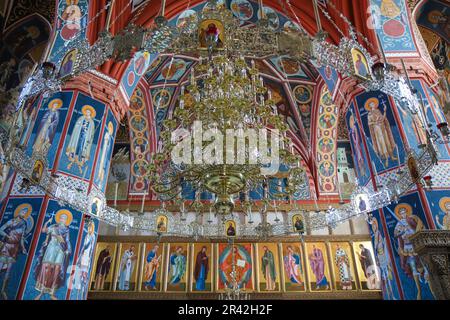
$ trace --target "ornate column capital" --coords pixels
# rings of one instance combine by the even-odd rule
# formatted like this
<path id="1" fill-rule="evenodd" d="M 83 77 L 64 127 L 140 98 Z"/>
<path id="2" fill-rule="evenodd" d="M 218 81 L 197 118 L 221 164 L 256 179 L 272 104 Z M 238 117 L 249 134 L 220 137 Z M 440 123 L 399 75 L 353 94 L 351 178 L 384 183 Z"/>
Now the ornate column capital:
<path id="1" fill-rule="evenodd" d="M 128 109 L 129 101 L 123 93 L 117 80 L 108 76 L 107 75 L 95 70 L 91 70 L 71 79 L 64 86 L 65 89 L 77 89 L 82 91 L 94 98 L 108 104 L 118 120 L 122 119 L 125 115 Z"/>
<path id="2" fill-rule="evenodd" d="M 436 299 L 443 300 L 450 300 L 450 294 L 450 231 L 446 230 L 425 230 L 415 233 L 410 239 L 413 244 L 415 252 L 419 255 L 420 259 L 425 263 L 428 268 L 429 275 L 431 282 L 431 286 Z"/>

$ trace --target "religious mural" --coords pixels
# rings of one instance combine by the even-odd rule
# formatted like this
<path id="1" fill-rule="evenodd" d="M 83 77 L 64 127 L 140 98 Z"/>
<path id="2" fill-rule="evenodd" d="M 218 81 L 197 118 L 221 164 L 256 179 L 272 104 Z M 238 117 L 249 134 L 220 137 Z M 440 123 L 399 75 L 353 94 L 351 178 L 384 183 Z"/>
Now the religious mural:
<path id="1" fill-rule="evenodd" d="M 140 51 L 135 54 L 131 63 L 130 63 L 125 71 L 121 81 L 121 86 L 124 90 L 127 96 L 131 98 L 140 80 L 151 64 L 157 57 L 157 54 L 151 54 L 145 51 Z"/>
<path id="2" fill-rule="evenodd" d="M 429 285 L 429 274 L 426 267 L 414 251 L 409 236 L 418 231 L 429 228 L 418 193 L 413 193 L 401 198 L 399 204 L 393 204 L 383 209 L 384 214 L 395 259 L 395 263 L 398 271 L 404 297 L 407 300 L 435 299 Z"/>
<path id="3" fill-rule="evenodd" d="M 406 0 L 370 0 L 370 11 L 373 20 L 372 24 L 378 34 L 385 52 L 395 52 L 416 51 L 416 48 L 409 20 L 408 5 Z"/>
<path id="4" fill-rule="evenodd" d="M 338 141 L 337 146 L 337 173 L 339 186 L 338 186 L 341 199 L 349 199 L 355 187 L 356 177 L 356 173 L 352 155 L 351 145 L 350 141 Z"/>
<path id="5" fill-rule="evenodd" d="M 236 281 L 240 289 L 250 291 L 254 290 L 253 273 L 253 262 L 252 255 L 253 249 L 251 244 L 235 244 L 231 245 L 220 243 L 219 248 L 218 264 L 219 268 L 218 285 L 218 290 L 223 290 L 232 286 L 230 275 L 234 268 L 236 275 Z"/>
<path id="6" fill-rule="evenodd" d="M 83 94 L 79 93 L 77 97 L 68 129 L 64 145 L 59 163 L 59 170 L 84 179 L 90 177 L 92 172 L 102 124 L 105 108 L 104 104 Z"/>
<path id="7" fill-rule="evenodd" d="M 96 166 L 96 172 L 94 182 L 101 190 L 105 190 L 107 178 L 109 173 L 111 158 L 113 150 L 115 138 L 117 127 L 117 123 L 113 114 L 109 109 L 108 114 L 106 119 L 100 150 L 97 161 Z"/>
<path id="8" fill-rule="evenodd" d="M 363 141 L 365 140 L 361 134 L 360 125 L 357 117 L 355 108 L 352 102 L 346 114 L 346 119 L 349 135 L 353 157 L 353 161 L 355 165 L 355 170 L 357 175 L 358 181 L 360 185 L 366 185 L 370 178 L 370 171 L 369 171 L 367 154 L 365 150 Z"/>
<path id="9" fill-rule="evenodd" d="M 183 292 L 187 291 L 188 287 L 188 281 L 187 279 L 189 270 L 188 269 L 189 246 L 185 243 L 171 243 L 168 250 L 169 254 L 168 255 L 167 274 L 166 291 L 171 292 Z"/>
<path id="10" fill-rule="evenodd" d="M 5 30 L 0 41 L 0 46 L 2 49 L 0 52 L 0 61 L 3 61 L 0 65 L 0 91 L 11 92 L 10 90 L 21 88 L 24 86 L 28 78 L 42 54 L 42 50 L 40 47 L 48 41 L 51 29 L 49 23 L 40 14 L 32 14 L 16 22 Z"/>
<path id="11" fill-rule="evenodd" d="M 278 243 L 257 243 L 258 269 L 258 283 L 260 292 L 273 292 L 280 291 L 281 276 L 280 275 L 279 264 Z"/>
<path id="12" fill-rule="evenodd" d="M 434 190 L 430 191 L 426 191 L 426 195 L 436 229 L 446 230 L 450 230 L 450 198 L 448 190 Z"/>
<path id="13" fill-rule="evenodd" d="M 405 161 L 405 153 L 399 130 L 396 124 L 388 96 L 380 92 L 362 93 L 356 97 L 356 102 L 358 106 L 358 111 L 362 126 L 362 131 L 370 156 L 372 168 L 378 173 L 398 166 Z"/>
<path id="14" fill-rule="evenodd" d="M 94 264 L 93 261 L 97 237 L 99 220 L 95 219 L 91 219 L 86 216 L 83 226 L 81 240 L 76 262 L 72 266 L 72 271 L 69 276 L 69 287 L 70 293 L 69 300 L 86 300 L 89 288 L 89 283 Z"/>
<path id="15" fill-rule="evenodd" d="M 35 230 L 43 198 L 36 198 L 24 200 L 20 198 L 10 198 L 0 221 L 0 300 L 11 300 L 16 299 L 20 283 L 22 278 Z"/>
<path id="16" fill-rule="evenodd" d="M 118 245 L 115 243 L 111 243 L 99 242 L 96 247 L 95 252 L 93 267 L 91 275 L 91 280 L 90 291 L 108 291 L 112 290 L 113 286 L 113 279 L 114 271 L 113 273 L 116 251 Z"/>
<path id="17" fill-rule="evenodd" d="M 63 0 L 58 2 L 56 29 L 56 36 L 52 48 L 49 61 L 56 63 L 63 58 L 64 52 L 61 48 L 71 40 L 84 37 L 86 34 L 86 28 L 88 17 L 89 5 L 88 0 Z"/>
<path id="18" fill-rule="evenodd" d="M 158 244 L 154 243 L 145 243 L 143 250 L 143 264 L 141 290 L 144 291 L 161 291 L 162 287 L 163 253 L 164 255 L 163 245 Z"/>
<path id="19" fill-rule="evenodd" d="M 137 88 L 132 96 L 130 104 L 129 120 L 130 148 L 130 159 L 131 163 L 130 170 L 131 175 L 130 182 L 130 193 L 142 193 L 149 189 L 148 181 L 145 177 L 147 164 L 150 159 L 150 154 L 151 150 L 150 139 L 151 131 L 147 120 L 148 114 L 151 110 L 147 109 L 144 93 L 140 88 Z"/>
<path id="20" fill-rule="evenodd" d="M 335 90 L 337 87 L 339 83 L 339 75 L 336 70 L 330 67 L 331 66 L 326 66 L 324 67 L 317 67 L 317 70 L 324 80 L 327 86 L 328 90 L 331 94 L 333 97 L 335 93 Z"/>
<path id="21" fill-rule="evenodd" d="M 370 225 L 371 226 L 370 230 L 372 238 L 373 247 L 375 252 L 376 264 L 380 269 L 381 285 L 384 300 L 399 300 L 400 298 L 399 290 L 396 281 L 392 262 L 390 254 L 386 240 L 383 228 L 379 215 L 380 215 L 378 211 L 372 212 L 374 218 L 371 220 Z"/>
<path id="22" fill-rule="evenodd" d="M 76 246 L 82 220 L 82 214 L 70 208 L 62 207 L 55 200 L 50 200 L 48 203 L 41 232 L 34 255 L 31 267 L 32 272 L 29 273 L 24 293 L 22 298 L 26 300 L 62 300 L 66 299 L 66 295 L 69 288 L 69 280 L 72 270 L 71 266 L 74 262 Z"/>
<path id="23" fill-rule="evenodd" d="M 115 286 L 115 290 L 120 291 L 136 291 L 137 287 L 138 265 L 139 261 L 140 245 L 137 243 L 122 243 L 119 248 L 118 253 L 116 264 Z"/>
<path id="24" fill-rule="evenodd" d="M 35 122 L 31 121 L 27 124 L 26 131 L 31 130 L 30 127 L 34 126 L 29 137 L 27 145 L 27 153 L 30 157 L 34 153 L 42 153 L 48 147 L 48 169 L 52 169 L 56 158 L 58 154 L 58 147 L 73 94 L 72 92 L 60 92 L 46 99 L 42 100 Z"/>
<path id="25" fill-rule="evenodd" d="M 321 93 L 320 103 L 318 113 L 318 121 L 317 125 L 318 129 L 317 136 L 317 162 L 319 177 L 319 190 L 324 193 L 334 193 L 337 191 L 336 170 L 336 148 L 337 147 L 335 138 L 337 135 L 338 113 L 338 109 L 334 104 L 331 95 L 325 86 L 324 86 Z"/>
<path id="26" fill-rule="evenodd" d="M 154 83 L 162 82 L 166 83 L 171 82 L 178 82 L 185 75 L 187 71 L 193 63 L 191 60 L 185 60 L 181 58 L 169 58 L 165 63 L 161 70 L 160 74 L 155 79 Z"/>
<path id="27" fill-rule="evenodd" d="M 194 243 L 193 245 L 191 275 L 192 273 L 192 292 L 209 292 L 213 290 L 213 283 L 212 281 L 214 272 L 213 265 L 213 245 L 210 243 Z"/>

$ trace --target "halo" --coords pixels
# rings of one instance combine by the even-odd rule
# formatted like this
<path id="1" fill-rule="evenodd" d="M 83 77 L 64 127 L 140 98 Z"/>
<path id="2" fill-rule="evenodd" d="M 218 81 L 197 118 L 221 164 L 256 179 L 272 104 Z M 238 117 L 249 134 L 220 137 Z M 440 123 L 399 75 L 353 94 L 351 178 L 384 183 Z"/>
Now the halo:
<path id="1" fill-rule="evenodd" d="M 74 5 L 78 5 L 79 1 L 80 0 L 74 0 Z M 71 5 L 71 2 L 70 4 L 71 0 L 66 0 L 66 4 L 69 5 Z"/>
<path id="2" fill-rule="evenodd" d="M 55 220 L 58 224 L 60 221 L 62 216 L 65 215 L 67 218 L 65 225 L 68 226 L 71 224 L 73 217 L 72 213 L 68 210 L 66 209 L 62 209 L 58 211 L 55 216 Z"/>
<path id="3" fill-rule="evenodd" d="M 57 109 L 61 108 L 62 104 L 63 106 L 63 101 L 60 99 L 55 99 L 51 100 L 48 104 L 49 110 L 50 108 L 53 109 Z M 56 106 L 54 106 L 52 105 L 56 104 Z"/>
<path id="4" fill-rule="evenodd" d="M 367 111 L 370 111 L 369 106 L 373 101 L 376 105 L 377 108 L 379 105 L 379 100 L 375 97 L 372 98 L 368 99 L 365 104 L 364 106 Z"/>
<path id="5" fill-rule="evenodd" d="M 394 210 L 395 215 L 399 218 L 400 218 L 400 212 L 398 212 L 402 209 L 406 209 L 407 212 L 406 213 L 407 216 L 411 215 L 412 211 L 412 209 L 411 205 L 404 203 L 397 205 Z"/>
<path id="6" fill-rule="evenodd" d="M 108 124 L 108 130 L 110 134 L 112 134 L 114 129 L 114 126 L 112 122 L 110 121 Z"/>
<path id="7" fill-rule="evenodd" d="M 94 118 L 96 117 L 96 112 L 94 108 L 92 106 L 88 105 L 84 105 L 81 110 L 83 115 L 86 115 L 86 112 L 89 110 L 91 113 L 91 117 Z"/>
<path id="8" fill-rule="evenodd" d="M 24 219 L 27 219 L 30 215 L 32 211 L 32 206 L 30 204 L 26 203 L 20 205 L 15 209 L 14 213 L 14 217 L 17 217 L 22 209 L 27 208 L 27 213 L 25 215 Z"/>
<path id="9" fill-rule="evenodd" d="M 446 213 L 447 211 L 446 206 L 449 202 L 450 204 L 450 197 L 444 197 L 440 199 L 439 203 L 439 207 L 440 207 L 442 211 Z"/>

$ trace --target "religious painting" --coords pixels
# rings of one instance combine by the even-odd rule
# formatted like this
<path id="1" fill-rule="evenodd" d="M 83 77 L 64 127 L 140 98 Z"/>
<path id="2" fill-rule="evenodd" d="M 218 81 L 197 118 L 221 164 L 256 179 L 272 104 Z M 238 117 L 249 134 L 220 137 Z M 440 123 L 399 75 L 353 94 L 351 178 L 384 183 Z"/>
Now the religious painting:
<path id="1" fill-rule="evenodd" d="M 26 202 L 22 199 L 9 198 L 7 205 L 0 222 L 0 300 L 11 300 L 16 299 L 17 293 L 24 271 L 34 233 L 43 198 L 26 199 Z"/>
<path id="2" fill-rule="evenodd" d="M 356 290 L 356 279 L 354 271 L 354 266 L 353 262 L 352 249 L 348 242 L 331 242 L 330 245 L 332 265 L 332 269 L 334 273 L 335 283 L 335 288 L 338 290 Z"/>
<path id="3" fill-rule="evenodd" d="M 121 80 L 121 84 L 127 97 L 131 98 L 134 94 L 138 84 L 143 75 L 146 71 L 151 63 L 157 59 L 158 54 L 150 54 L 145 51 L 140 51 L 135 54 L 131 63 L 127 67 Z"/>
<path id="4" fill-rule="evenodd" d="M 31 99 L 26 102 L 24 107 L 19 111 L 20 113 L 19 117 L 17 121 L 23 127 L 19 132 L 20 139 L 19 146 L 25 148 L 26 148 L 26 144 L 33 127 L 39 108 L 39 99 Z"/>
<path id="5" fill-rule="evenodd" d="M 448 21 L 448 17 L 450 10 L 448 4 L 444 1 L 427 1 L 421 6 L 417 21 L 419 25 L 423 26 L 437 34 L 443 39 L 450 39 L 450 30 Z"/>
<path id="6" fill-rule="evenodd" d="M 356 171 L 359 184 L 364 185 L 366 184 L 370 177 L 370 173 L 368 167 L 367 155 L 365 151 L 363 142 L 358 121 L 355 112 L 354 108 L 354 104 L 352 103 L 349 108 L 346 115 L 347 124 L 353 158 L 353 161 L 355 165 L 355 171 Z"/>
<path id="7" fill-rule="evenodd" d="M 218 9 L 222 9 L 225 8 L 226 5 L 225 0 L 216 0 L 216 5 Z M 206 2 L 202 10 L 204 12 L 209 12 L 213 10 L 213 8 L 210 3 L 211 2 Z"/>
<path id="8" fill-rule="evenodd" d="M 356 76 L 364 80 L 370 80 L 371 76 L 367 59 L 364 54 L 360 50 L 356 48 L 352 48 L 351 51 L 352 58 L 355 76 Z"/>
<path id="9" fill-rule="evenodd" d="M 75 37 L 81 29 L 81 21 L 82 15 L 81 9 L 78 5 L 79 0 L 65 0 L 65 6 L 61 14 L 60 18 L 65 22 L 63 27 L 61 30 L 61 35 L 64 40 L 69 40 Z"/>
<path id="10" fill-rule="evenodd" d="M 409 21 L 408 9 L 405 0 L 371 0 L 369 7 L 371 10 L 370 14 L 372 18 L 372 23 L 371 27 L 377 32 L 381 42 L 381 44 L 386 52 L 403 52 L 416 51 L 411 27 Z"/>
<path id="11" fill-rule="evenodd" d="M 163 89 L 159 89 L 161 90 L 155 91 L 152 95 L 153 99 L 153 103 L 156 108 L 167 108 L 170 103 L 172 95 L 169 90 Z"/>
<path id="12" fill-rule="evenodd" d="M 273 30 L 277 30 L 280 26 L 280 19 L 278 15 L 275 10 L 270 7 L 266 6 L 263 6 L 263 10 L 265 18 L 268 20 L 269 24 L 269 28 Z M 261 19 L 262 17 L 262 13 L 260 8 L 259 7 L 258 14 L 258 18 Z"/>
<path id="13" fill-rule="evenodd" d="M 400 298 L 399 289 L 395 280 L 393 265 L 390 257 L 388 248 L 381 221 L 380 215 L 378 211 L 373 211 L 373 218 L 370 222 L 370 230 L 374 247 L 374 251 L 376 252 L 376 263 L 380 270 L 380 274 L 383 297 L 386 300 L 399 300 Z"/>
<path id="14" fill-rule="evenodd" d="M 126 200 L 128 195 L 128 190 L 131 172 L 130 169 L 130 161 L 129 146 L 127 149 L 127 146 L 122 144 L 113 144 L 113 156 L 111 160 L 110 170 L 108 178 L 108 182 L 106 184 L 106 196 L 107 200 L 111 200 L 115 201 L 120 200 Z"/>
<path id="15" fill-rule="evenodd" d="M 33 170 L 31 175 L 31 179 L 33 182 L 38 184 L 40 181 L 44 172 L 44 163 L 40 160 L 36 160 L 33 166 Z"/>
<path id="16" fill-rule="evenodd" d="M 192 292 L 211 292 L 213 289 L 212 283 L 213 275 L 213 247 L 211 243 L 193 243 L 192 262 L 191 272 L 192 280 Z"/>
<path id="17" fill-rule="evenodd" d="M 58 154 L 58 145 L 60 140 L 68 110 L 74 93 L 68 92 L 60 92 L 55 94 L 47 100 L 46 99 L 42 100 L 40 107 L 35 120 L 30 122 L 30 127 L 31 133 L 28 140 L 26 152 L 28 156 L 35 154 L 44 154 L 47 149 L 47 153 L 48 169 L 53 169 L 54 162 L 57 154 Z"/>
<path id="18" fill-rule="evenodd" d="M 296 101 L 301 104 L 307 104 L 311 102 L 313 97 L 311 88 L 309 86 L 303 85 L 297 85 L 293 90 L 294 96 Z"/>
<path id="19" fill-rule="evenodd" d="M 371 241 L 365 241 L 363 242 L 353 242 L 353 250 L 355 255 L 356 263 L 357 267 L 356 268 L 360 284 L 362 290 L 381 290 L 381 280 L 380 269 L 376 263 L 375 257 Z"/>
<path id="20" fill-rule="evenodd" d="M 198 32 L 199 42 L 199 49 L 208 49 L 210 46 L 215 49 L 223 49 L 225 42 L 225 31 L 223 23 L 218 20 L 208 19 L 201 22 L 199 28 Z"/>
<path id="21" fill-rule="evenodd" d="M 96 247 L 94 259 L 93 272 L 91 278 L 90 291 L 111 291 L 112 289 L 114 271 L 113 273 L 116 252 L 118 244 L 116 243 L 98 242 Z"/>
<path id="22" fill-rule="evenodd" d="M 39 239 L 34 256 L 31 268 L 35 272 L 31 272 L 28 277 L 25 290 L 22 298 L 28 300 L 62 300 L 66 299 L 66 295 L 70 284 L 68 280 L 74 263 L 75 252 L 77 241 L 79 237 L 81 220 L 83 215 L 79 212 L 67 207 L 60 206 L 57 201 L 50 200 L 47 207 Z"/>
<path id="23" fill-rule="evenodd" d="M 17 71 L 18 63 L 28 54 L 32 52 L 34 48 L 44 44 L 48 41 L 51 27 L 47 20 L 38 14 L 34 13 L 29 15 L 23 19 L 19 21 L 12 27 L 4 28 L 8 30 L 3 35 L 3 39 L 2 47 L 7 50 L 1 52 L 5 54 L 8 50 L 11 55 L 7 56 L 14 56 L 14 62 L 13 69 L 9 69 L 7 80 L 10 80 L 10 76 Z M 0 79 L 5 75 L 6 74 L 1 74 Z M 6 61 L 8 59 L 2 59 L 2 61 Z M 10 87 L 6 87 L 5 89 L 10 89 Z M 8 62 L 12 62 L 10 59 Z"/>
<path id="24" fill-rule="evenodd" d="M 282 243 L 282 261 L 284 276 L 284 284 L 286 292 L 302 292 L 306 290 L 306 286 L 305 267 L 303 251 L 302 245 L 299 243 Z"/>
<path id="25" fill-rule="evenodd" d="M 168 247 L 166 285 L 166 292 L 186 292 L 188 285 L 187 278 L 188 280 L 188 268 L 189 246 L 187 243 L 170 243 Z"/>
<path id="26" fill-rule="evenodd" d="M 167 60 L 159 75 L 156 80 L 156 82 L 171 81 L 177 82 L 182 78 L 188 68 L 193 62 L 188 62 L 180 58 L 173 58 Z"/>
<path id="27" fill-rule="evenodd" d="M 258 286 L 260 292 L 276 292 L 280 290 L 281 277 L 279 267 L 280 264 L 279 257 L 278 243 L 257 243 L 257 253 L 258 261 L 257 259 L 258 277 Z"/>
<path id="28" fill-rule="evenodd" d="M 331 280 L 329 267 L 328 262 L 328 255 L 326 245 L 327 244 L 319 242 L 321 243 L 306 243 L 306 253 L 308 261 L 308 271 L 311 291 L 331 291 Z"/>
<path id="29" fill-rule="evenodd" d="M 237 230 L 236 223 L 234 220 L 229 220 L 225 222 L 225 233 L 227 237 L 232 238 L 236 237 Z"/>
<path id="30" fill-rule="evenodd" d="M 329 66 L 323 66 L 325 67 L 320 66 L 316 66 L 316 68 L 319 73 L 322 77 L 325 82 L 330 93 L 334 96 L 335 90 L 338 84 L 339 80 L 339 76 L 336 70 Z"/>
<path id="31" fill-rule="evenodd" d="M 302 78 L 308 78 L 308 77 L 303 70 L 301 62 L 296 58 L 285 55 L 281 56 L 277 56 L 270 59 L 270 61 L 281 74 L 286 77 L 293 78 L 299 77 Z"/>
<path id="32" fill-rule="evenodd" d="M 90 177 L 92 172 L 101 129 L 102 120 L 104 116 L 105 108 L 104 104 L 83 94 L 79 93 L 74 108 L 72 118 L 69 125 L 63 149 L 63 153 L 60 159 L 59 166 L 59 170 L 84 179 Z"/>
<path id="33" fill-rule="evenodd" d="M 302 214 L 296 214 L 292 216 L 291 224 L 292 223 L 293 232 L 300 233 L 305 232 L 304 218 L 303 218 Z"/>
<path id="34" fill-rule="evenodd" d="M 70 76 L 74 70 L 75 67 L 77 63 L 77 59 L 78 51 L 77 49 L 72 49 L 65 55 L 61 63 L 60 70 L 59 68 L 58 78 L 64 79 L 66 77 Z"/>
<path id="35" fill-rule="evenodd" d="M 450 198 L 448 190 L 431 190 L 426 193 L 427 200 L 429 205 L 436 229 L 445 230 L 450 230 Z M 447 175 L 443 175 L 443 179 L 448 179 Z"/>
<path id="36" fill-rule="evenodd" d="M 141 291 L 161 291 L 162 287 L 162 280 L 164 253 L 164 248 L 162 244 L 154 243 L 145 243 L 143 250 L 143 256 L 142 270 L 141 272 L 142 276 Z"/>
<path id="37" fill-rule="evenodd" d="M 97 215 L 102 211 L 103 207 L 103 202 L 100 198 L 96 197 L 95 196 L 92 200 L 91 209 L 91 213 L 95 215 Z"/>
<path id="38" fill-rule="evenodd" d="M 140 245 L 137 243 L 121 243 L 119 246 L 118 255 L 116 260 L 115 291 L 136 291 L 138 282 L 137 278 L 138 274 L 138 265 L 139 261 Z"/>
<path id="39" fill-rule="evenodd" d="M 353 191 L 354 191 L 356 178 L 355 168 L 352 155 L 351 145 L 349 141 L 338 141 L 337 148 L 337 170 L 339 186 L 339 193 L 342 199 L 349 199 Z"/>
<path id="40" fill-rule="evenodd" d="M 253 281 L 253 264 L 252 255 L 253 253 L 252 244 L 248 243 L 244 244 L 233 244 L 219 243 L 218 268 L 219 268 L 218 275 L 218 290 L 222 291 L 226 288 L 231 288 L 236 285 L 242 290 L 246 291 L 250 291 L 254 290 Z M 234 270 L 236 277 L 234 281 L 232 279 L 231 274 Z"/>
<path id="41" fill-rule="evenodd" d="M 76 263 L 72 266 L 72 270 L 70 271 L 69 286 L 70 293 L 69 300 L 86 300 L 89 288 L 90 277 L 93 266 L 93 260 L 95 247 L 97 238 L 98 220 L 85 216 L 82 232 L 81 243 L 77 257 Z"/>
<path id="42" fill-rule="evenodd" d="M 419 80 L 412 80 L 411 82 L 413 86 L 418 92 L 419 100 L 423 106 L 424 114 L 428 123 L 433 127 L 437 127 L 439 123 L 446 122 L 445 116 L 434 94 L 431 89 Z M 412 116 L 412 124 L 414 125 L 413 129 L 417 126 L 417 130 L 406 129 L 404 124 L 405 131 L 409 131 L 407 138 L 412 145 L 418 145 L 419 140 L 423 143 L 427 142 L 426 132 L 423 128 L 419 115 L 412 115 L 407 109 L 403 109 L 399 106 L 397 109 L 403 110 L 402 114 L 404 119 Z M 439 160 L 446 160 L 450 159 L 449 152 L 445 144 L 435 143 L 435 149 Z M 416 148 L 413 148 L 417 151 L 421 151 Z"/>
<path id="43" fill-rule="evenodd" d="M 168 232 L 168 226 L 169 228 L 168 221 L 168 217 L 165 215 L 158 215 L 156 219 L 156 232 L 160 233 L 164 233 Z"/>
<path id="44" fill-rule="evenodd" d="M 403 294 L 407 300 L 424 300 L 435 299 L 429 285 L 430 281 L 429 271 L 419 258 L 415 252 L 409 237 L 416 232 L 429 228 L 420 198 L 417 192 L 404 196 L 400 199 L 398 204 L 393 204 L 384 208 L 383 209 L 387 227 L 393 248 L 394 256 L 403 290 Z"/>
<path id="45" fill-rule="evenodd" d="M 250 20 L 253 16 L 254 14 L 254 10 L 252 4 L 247 0 L 232 0 L 230 4 L 230 8 L 234 15 L 241 20 L 244 21 Z"/>
<path id="46" fill-rule="evenodd" d="M 110 169 L 111 158 L 113 150 L 117 127 L 117 122 L 112 112 L 109 109 L 104 129 L 103 136 L 101 140 L 101 145 L 100 152 L 96 164 L 96 172 L 94 182 L 99 188 L 100 190 L 105 191 L 106 183 Z"/>
<path id="47" fill-rule="evenodd" d="M 286 21 L 283 26 L 283 31 L 288 32 L 292 32 L 294 33 L 301 32 L 301 29 L 299 25 L 298 24 L 291 21 Z"/>
<path id="48" fill-rule="evenodd" d="M 361 94 L 356 97 L 359 113 L 362 125 L 362 135 L 365 139 L 372 161 L 369 165 L 378 173 L 382 172 L 400 165 L 405 159 L 405 154 L 399 130 L 394 117 L 390 100 L 388 96 L 380 92 L 370 92 Z"/>

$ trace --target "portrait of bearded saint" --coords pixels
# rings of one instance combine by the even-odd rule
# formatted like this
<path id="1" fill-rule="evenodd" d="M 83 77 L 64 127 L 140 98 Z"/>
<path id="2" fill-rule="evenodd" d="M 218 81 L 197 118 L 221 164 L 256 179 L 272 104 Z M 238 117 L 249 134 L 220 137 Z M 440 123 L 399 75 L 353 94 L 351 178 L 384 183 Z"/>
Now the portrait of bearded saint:
<path id="1" fill-rule="evenodd" d="M 365 104 L 365 108 L 368 112 L 368 123 L 370 134 L 372 141 L 373 148 L 375 152 L 382 161 L 385 161 L 385 166 L 387 167 L 389 163 L 389 159 L 393 160 L 393 161 L 397 160 L 394 153 L 396 146 L 389 122 L 386 115 L 386 106 L 383 115 L 379 108 L 379 100 L 376 98 L 369 98 Z"/>

